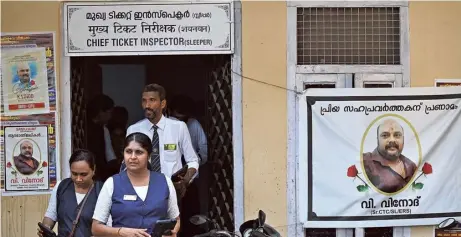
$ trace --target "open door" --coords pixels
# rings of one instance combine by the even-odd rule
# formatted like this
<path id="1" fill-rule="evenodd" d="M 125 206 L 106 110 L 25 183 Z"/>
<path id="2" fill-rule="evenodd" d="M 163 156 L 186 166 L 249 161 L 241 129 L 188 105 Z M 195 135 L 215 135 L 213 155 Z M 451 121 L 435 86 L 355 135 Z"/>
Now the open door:
<path id="1" fill-rule="evenodd" d="M 87 148 L 86 135 L 86 105 L 87 101 L 97 94 L 102 92 L 102 69 L 96 62 L 97 57 L 71 57 L 71 80 L 70 78 L 71 86 L 71 101 L 72 123 L 72 152 L 76 149 L 83 149 Z"/>
<path id="2" fill-rule="evenodd" d="M 76 57 L 71 60 L 71 102 L 72 124 L 72 152 L 76 149 L 81 149 L 86 147 L 85 131 L 86 127 L 86 115 L 84 77 L 83 75 L 84 71 L 84 67 L 83 58 Z"/>
<path id="3" fill-rule="evenodd" d="M 232 103 L 231 64 L 229 55 L 217 55 L 213 57 L 214 69 L 211 73 L 208 79 L 208 105 L 207 116 L 209 121 L 207 125 L 208 143 L 208 161 L 211 165 L 210 196 L 209 216 L 216 221 L 220 228 L 230 231 L 234 231 L 233 194 L 233 166 Z"/>

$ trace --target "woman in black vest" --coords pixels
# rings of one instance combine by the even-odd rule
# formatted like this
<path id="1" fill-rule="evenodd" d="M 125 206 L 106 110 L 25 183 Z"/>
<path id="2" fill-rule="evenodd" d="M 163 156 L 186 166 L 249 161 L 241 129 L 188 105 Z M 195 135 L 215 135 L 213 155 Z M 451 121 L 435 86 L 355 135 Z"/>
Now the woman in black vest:
<path id="1" fill-rule="evenodd" d="M 93 180 L 95 169 L 95 157 L 89 150 L 77 150 L 71 156 L 69 161 L 71 173 L 71 178 L 67 178 L 56 184 L 51 195 L 48 208 L 43 219 L 42 223 L 52 230 L 56 222 L 58 222 L 58 237 L 87 237 L 92 236 L 91 232 L 92 218 L 98 196 L 102 186 L 102 182 Z M 77 226 L 72 224 L 77 219 Z M 38 235 L 42 236 L 40 229 Z"/>
<path id="2" fill-rule="evenodd" d="M 177 203 L 177 198 L 175 188 L 170 178 L 161 173 L 150 170 L 149 159 L 153 151 L 151 139 L 143 133 L 133 133 L 128 135 L 125 141 L 124 158 L 127 168 L 118 174 L 108 178 L 105 182 L 97 201 L 93 217 L 93 235 L 98 236 L 146 237 L 150 237 L 158 220 L 173 219 L 177 220 L 176 225 L 172 231 L 171 237 L 176 237 L 180 227 L 179 210 Z M 112 225 L 107 227 L 108 217 L 112 217 Z"/>

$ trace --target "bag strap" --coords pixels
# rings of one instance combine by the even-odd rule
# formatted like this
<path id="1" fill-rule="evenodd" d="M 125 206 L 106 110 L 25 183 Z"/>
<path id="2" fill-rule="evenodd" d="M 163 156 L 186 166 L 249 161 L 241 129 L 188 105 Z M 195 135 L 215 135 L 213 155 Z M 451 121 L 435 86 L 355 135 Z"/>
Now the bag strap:
<path id="1" fill-rule="evenodd" d="M 72 231 L 69 236 L 69 237 L 73 237 L 76 229 L 76 227 L 78 223 L 81 213 L 88 198 L 94 186 L 94 183 L 93 183 L 85 196 L 82 202 L 82 205 L 81 205 L 76 218 L 73 222 Z"/>

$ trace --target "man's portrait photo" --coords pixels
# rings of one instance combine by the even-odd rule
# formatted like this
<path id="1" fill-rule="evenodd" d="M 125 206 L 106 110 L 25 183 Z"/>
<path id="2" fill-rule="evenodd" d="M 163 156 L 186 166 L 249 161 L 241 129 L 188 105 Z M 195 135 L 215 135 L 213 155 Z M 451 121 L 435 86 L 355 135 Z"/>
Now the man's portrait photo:
<path id="1" fill-rule="evenodd" d="M 32 174 L 38 169 L 39 165 L 39 161 L 33 157 L 34 151 L 34 146 L 32 141 L 28 140 L 21 140 L 19 144 L 19 154 L 13 157 L 14 164 L 18 172 L 19 172 L 24 175 L 28 175 Z"/>
<path id="2" fill-rule="evenodd" d="M 373 151 L 368 152 L 364 152 L 362 157 L 366 175 L 371 183 L 379 190 L 386 193 L 394 193 L 399 191 L 405 187 L 412 179 L 417 169 L 417 165 L 414 161 L 418 160 L 419 157 L 410 158 L 403 155 L 405 142 L 405 131 L 413 136 L 413 131 L 410 129 L 404 130 L 403 124 L 407 125 L 402 121 L 399 122 L 396 117 L 392 117 L 388 116 L 377 122 L 376 134 L 370 129 L 366 139 L 373 139 L 376 145 Z M 364 147 L 364 149 L 368 149 L 368 147 Z"/>
<path id="3" fill-rule="evenodd" d="M 49 95 L 47 62 L 45 48 L 8 48 L 2 52 L 2 70 L 4 111 L 5 115 L 10 116 L 32 114 L 48 113 L 50 100 Z"/>
<path id="4" fill-rule="evenodd" d="M 35 69 L 34 64 L 30 64 L 27 62 L 19 62 L 14 65 L 14 66 L 12 71 L 14 75 L 13 76 L 13 83 L 16 87 L 24 89 L 35 85 L 35 81 L 32 79 L 35 75 L 36 74 L 34 69 Z"/>

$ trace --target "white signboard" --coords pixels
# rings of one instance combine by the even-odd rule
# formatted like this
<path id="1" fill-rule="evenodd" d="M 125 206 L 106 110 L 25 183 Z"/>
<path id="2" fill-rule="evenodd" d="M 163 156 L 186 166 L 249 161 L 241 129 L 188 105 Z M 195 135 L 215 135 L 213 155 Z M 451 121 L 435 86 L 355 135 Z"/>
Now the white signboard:
<path id="1" fill-rule="evenodd" d="M 300 190 L 300 203 L 306 227 L 321 227 L 344 228 L 425 225 L 436 225 L 447 217 L 461 217 L 461 189 L 457 188 L 461 186 L 461 171 L 457 164 L 461 164 L 461 158 L 459 154 L 461 127 L 461 88 L 457 87 L 433 88 L 319 89 L 308 90 L 300 99 L 300 145 L 300 187 L 307 187 Z"/>
<path id="2" fill-rule="evenodd" d="M 154 55 L 177 54 L 233 54 L 234 41 L 233 2 L 215 3 L 176 3 L 162 4 L 142 2 L 134 3 L 94 3 L 86 2 L 84 3 L 66 3 L 64 13 L 66 17 L 65 28 L 65 51 L 67 56 L 102 55 Z"/>

